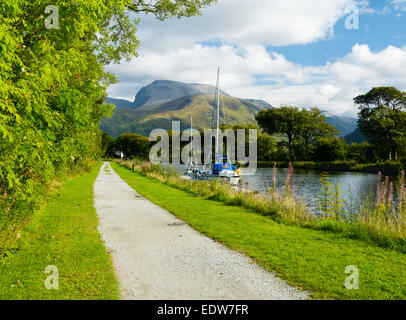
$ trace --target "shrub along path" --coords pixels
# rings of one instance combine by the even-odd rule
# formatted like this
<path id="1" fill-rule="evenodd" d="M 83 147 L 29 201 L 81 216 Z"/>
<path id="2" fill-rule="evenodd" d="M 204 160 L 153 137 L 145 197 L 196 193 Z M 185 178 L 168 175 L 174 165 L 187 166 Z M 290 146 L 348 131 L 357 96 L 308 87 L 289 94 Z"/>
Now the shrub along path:
<path id="1" fill-rule="evenodd" d="M 291 284 L 311 292 L 314 298 L 327 299 L 406 299 L 406 255 L 394 250 L 381 248 L 373 244 L 351 239 L 337 233 L 313 230 L 280 224 L 266 217 L 261 216 L 251 211 L 235 206 L 227 206 L 220 202 L 204 199 L 164 184 L 156 179 L 135 174 L 116 163 L 112 163 L 114 170 L 132 187 L 140 194 L 173 214 L 207 236 L 254 259 L 258 264 L 286 279 Z M 347 266 L 356 266 L 359 271 L 359 290 L 346 290 L 345 285 L 346 278 L 350 275 L 345 273 Z M 161 225 L 154 234 L 158 238 L 165 225 Z M 163 261 L 161 267 L 166 268 Z"/>
<path id="2" fill-rule="evenodd" d="M 95 184 L 95 205 L 100 221 L 100 232 L 112 254 L 113 260 L 121 285 L 123 299 L 190 299 L 194 300 L 207 299 L 306 299 L 307 295 L 282 281 L 273 274 L 256 265 L 253 261 L 241 254 L 231 250 L 200 234 L 185 223 L 141 196 L 129 186 L 112 170 L 110 165 L 105 163 Z M 163 193 L 166 200 L 175 203 L 183 199 L 167 199 Z M 201 204 L 198 200 L 192 211 L 200 208 Z M 190 200 L 184 205 L 190 209 Z"/>

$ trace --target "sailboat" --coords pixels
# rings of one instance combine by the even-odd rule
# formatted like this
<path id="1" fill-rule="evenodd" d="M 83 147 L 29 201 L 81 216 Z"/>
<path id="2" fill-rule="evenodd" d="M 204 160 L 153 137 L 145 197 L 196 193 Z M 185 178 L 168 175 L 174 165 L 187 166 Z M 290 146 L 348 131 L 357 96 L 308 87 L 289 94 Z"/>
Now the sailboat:
<path id="1" fill-rule="evenodd" d="M 217 81 L 215 95 L 215 101 L 213 111 L 211 127 L 210 147 L 210 151 L 212 150 L 212 143 L 214 124 L 216 117 L 216 132 L 215 159 L 215 163 L 211 165 L 205 165 L 202 172 L 199 175 L 199 179 L 205 180 L 220 179 L 224 179 L 228 182 L 236 186 L 241 180 L 240 171 L 236 166 L 228 162 L 224 162 L 225 158 L 220 156 L 219 148 L 220 130 L 220 98 L 221 94 L 220 85 L 220 69 L 219 67 L 217 77 Z M 206 162 L 207 164 L 212 156 L 211 151 L 209 157 Z"/>

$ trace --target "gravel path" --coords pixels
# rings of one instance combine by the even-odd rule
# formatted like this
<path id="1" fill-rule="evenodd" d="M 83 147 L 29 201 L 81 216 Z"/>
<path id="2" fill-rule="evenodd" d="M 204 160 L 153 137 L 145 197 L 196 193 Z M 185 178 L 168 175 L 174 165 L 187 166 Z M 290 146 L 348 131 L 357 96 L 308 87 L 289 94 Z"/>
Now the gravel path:
<path id="1" fill-rule="evenodd" d="M 95 184 L 95 205 L 100 221 L 99 230 L 113 259 L 114 264 L 121 286 L 122 299 L 151 300 L 192 300 L 281 299 L 307 299 L 308 295 L 287 284 L 272 274 L 259 267 L 243 255 L 229 249 L 200 234 L 185 223 L 139 195 L 116 174 L 107 162 L 102 168 Z"/>

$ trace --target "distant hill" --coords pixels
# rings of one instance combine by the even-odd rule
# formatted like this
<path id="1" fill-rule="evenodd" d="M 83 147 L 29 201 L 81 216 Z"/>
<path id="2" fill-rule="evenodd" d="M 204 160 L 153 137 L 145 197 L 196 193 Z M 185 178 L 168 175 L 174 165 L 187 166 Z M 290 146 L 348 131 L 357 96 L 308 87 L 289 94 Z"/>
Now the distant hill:
<path id="1" fill-rule="evenodd" d="M 190 86 L 194 89 L 200 92 L 200 94 L 209 95 L 214 95 L 216 89 L 214 86 L 205 84 L 200 84 L 195 83 L 191 84 L 187 84 Z M 224 96 L 229 96 L 228 94 L 221 90 L 221 94 Z"/>
<path id="2" fill-rule="evenodd" d="M 111 98 L 107 98 L 106 102 L 115 104 L 117 108 L 140 109 L 147 110 L 151 110 L 159 106 L 164 103 L 180 98 L 188 96 L 203 95 L 214 95 L 215 87 L 205 84 L 189 84 L 181 82 L 166 80 L 158 80 L 144 87 L 137 93 L 133 102 Z M 228 94 L 222 91 L 222 96 L 229 96 Z"/>
<path id="3" fill-rule="evenodd" d="M 138 133 L 148 137 L 152 130 L 159 128 L 167 130 L 171 129 L 173 119 L 174 120 L 180 121 L 182 130 L 186 129 L 190 127 L 190 117 L 193 117 L 193 121 L 195 129 L 205 129 L 210 128 L 214 101 L 214 95 L 197 95 L 179 98 L 162 104 L 149 110 L 141 109 L 117 108 L 111 119 L 104 119 L 101 125 L 101 129 L 116 137 L 125 132 Z M 221 118 L 221 123 L 234 124 L 254 124 L 256 114 L 264 109 L 263 104 L 250 101 L 229 96 L 222 97 Z M 269 103 L 267 106 L 272 107 Z"/>
<path id="4" fill-rule="evenodd" d="M 193 117 L 195 129 L 203 129 L 210 128 L 213 108 L 215 87 L 205 84 L 190 84 L 166 80 L 157 80 L 141 89 L 136 95 L 134 102 L 119 99 L 107 98 L 106 102 L 115 104 L 117 108 L 110 119 L 102 119 L 101 129 L 116 137 L 124 133 L 137 133 L 148 136 L 152 130 L 159 128 L 170 130 L 173 119 L 180 121 L 182 130 L 190 127 L 190 117 Z M 221 106 L 222 123 L 233 125 L 238 124 L 254 124 L 257 112 L 274 107 L 266 101 L 254 99 L 242 99 L 230 96 L 222 91 Z M 357 127 L 357 119 L 348 117 L 327 116 L 327 121 L 341 132 L 341 136 L 345 136 L 353 132 Z"/>
<path id="5" fill-rule="evenodd" d="M 340 133 L 340 137 L 344 137 L 350 134 L 356 130 L 358 126 L 356 118 L 347 117 L 333 116 L 327 116 L 326 118 L 327 122 L 336 128 Z"/>
<path id="6" fill-rule="evenodd" d="M 350 144 L 351 143 L 360 143 L 368 141 L 368 140 L 362 133 L 360 129 L 360 128 L 357 127 L 357 129 L 344 137 L 345 141 Z"/>
<path id="7" fill-rule="evenodd" d="M 173 100 L 183 97 L 187 96 L 191 96 L 195 95 L 202 94 L 202 92 L 185 83 L 165 80 L 158 80 L 147 86 L 142 88 L 137 94 L 134 101 L 133 105 L 133 109 L 152 109 L 159 106 L 164 103 Z"/>
<path id="8" fill-rule="evenodd" d="M 190 127 L 190 117 L 193 117 L 194 124 L 195 128 L 200 129 L 210 128 L 214 101 L 215 87 L 210 85 L 194 83 L 190 84 L 180 82 L 165 80 L 157 80 L 139 90 L 135 97 L 134 102 L 119 99 L 107 98 L 105 102 L 116 104 L 116 109 L 113 115 L 110 119 L 103 119 L 100 128 L 113 136 L 118 136 L 123 133 L 129 132 L 142 134 L 148 137 L 152 130 L 159 128 L 167 130 L 171 129 L 172 120 L 180 120 L 182 129 Z M 255 123 L 255 116 L 260 111 L 269 108 L 273 108 L 273 106 L 266 102 L 261 100 L 251 99 L 241 99 L 233 97 L 222 91 L 221 102 L 221 111 L 222 123 L 233 124 L 251 124 Z"/>
<path id="9" fill-rule="evenodd" d="M 130 108 L 130 110 L 133 106 L 133 103 L 127 100 L 111 98 L 107 97 L 106 99 L 106 103 L 114 104 L 116 107 L 117 108 Z"/>

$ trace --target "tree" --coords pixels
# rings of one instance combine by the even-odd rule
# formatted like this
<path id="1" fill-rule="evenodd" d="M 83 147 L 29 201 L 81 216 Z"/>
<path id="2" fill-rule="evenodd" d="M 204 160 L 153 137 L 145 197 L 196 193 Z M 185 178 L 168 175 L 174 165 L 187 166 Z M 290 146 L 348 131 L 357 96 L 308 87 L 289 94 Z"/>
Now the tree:
<path id="1" fill-rule="evenodd" d="M 304 109 L 300 110 L 299 108 L 290 106 L 282 106 L 281 108 L 265 110 L 259 113 L 256 118 L 259 125 L 264 131 L 270 135 L 281 133 L 285 134 L 288 138 L 289 160 L 293 161 L 295 157 L 295 146 L 301 145 L 300 144 L 299 138 L 302 138 L 305 144 L 305 148 L 308 152 L 310 149 L 310 145 L 315 143 L 316 140 L 322 137 L 332 137 L 338 133 L 334 128 L 326 122 L 326 118 L 318 108 L 313 108 L 309 110 Z"/>
<path id="2" fill-rule="evenodd" d="M 398 152 L 404 142 L 406 135 L 406 94 L 393 87 L 379 87 L 371 89 L 368 93 L 354 98 L 355 104 L 359 105 L 360 110 L 358 124 L 362 132 L 377 148 L 386 150 L 389 160 L 393 159 L 398 160 Z"/>
<path id="3" fill-rule="evenodd" d="M 335 128 L 326 122 L 326 118 L 322 111 L 315 107 L 314 107 L 309 110 L 305 109 L 302 109 L 302 120 L 299 135 L 303 138 L 304 144 L 303 146 L 300 140 L 297 143 L 297 149 L 299 148 L 302 152 L 302 156 L 304 160 L 310 160 L 312 153 L 314 145 L 318 139 L 325 137 L 333 137 L 340 133 Z"/>
<path id="4" fill-rule="evenodd" d="M 315 144 L 314 156 L 314 160 L 319 161 L 327 161 L 344 160 L 346 156 L 346 146 L 345 142 L 337 137 L 327 138 L 323 137 L 318 140 Z"/>
<path id="5" fill-rule="evenodd" d="M 255 117 L 259 125 L 267 134 L 272 135 L 282 133 L 286 135 L 288 139 L 289 157 L 289 161 L 294 161 L 294 151 L 293 144 L 295 140 L 300 134 L 301 129 L 301 125 L 303 118 L 301 111 L 297 107 L 287 106 L 283 106 L 276 109 L 270 109 L 262 111 Z"/>
<path id="6" fill-rule="evenodd" d="M 303 117 L 299 134 L 304 140 L 307 148 L 319 138 L 324 137 L 333 137 L 339 134 L 339 133 L 334 127 L 327 123 L 326 118 L 322 111 L 315 107 L 314 107 L 309 110 L 306 109 L 302 109 L 301 113 Z"/>
<path id="7" fill-rule="evenodd" d="M 200 9 L 216 1 L 212 0 L 86 0 L 78 1 L 60 0 L 1 0 L 0 7 L 0 210 L 0 253 L 3 239 L 10 238 L 8 232 L 16 231 L 15 225 L 23 225 L 43 198 L 47 187 L 54 178 L 77 168 L 88 168 L 100 157 L 102 140 L 99 124 L 102 118 L 112 113 L 112 105 L 105 105 L 106 88 L 117 79 L 104 69 L 107 64 L 136 56 L 139 44 L 136 34 L 137 19 L 133 19 L 133 14 L 153 14 L 159 19 L 197 15 Z M 45 22 L 47 17 L 46 8 L 51 4 L 58 9 L 59 25 L 49 29 Z"/>
<path id="8" fill-rule="evenodd" d="M 102 135 L 102 151 L 101 149 L 102 156 L 110 157 L 114 157 L 115 148 L 116 144 L 116 138 L 110 136 L 107 132 L 103 132 Z"/>
<path id="9" fill-rule="evenodd" d="M 259 134 L 257 138 L 257 144 L 258 150 L 257 148 L 258 156 L 258 160 L 263 161 L 270 161 L 275 160 L 271 158 L 276 152 L 276 143 L 274 139 L 268 135 L 266 134 Z"/>
<path id="10" fill-rule="evenodd" d="M 127 158 L 131 158 L 135 157 L 141 159 L 145 159 L 145 160 L 149 158 L 149 152 L 151 147 L 151 143 L 148 138 L 138 134 L 123 134 L 116 140 L 115 147 L 116 151 L 122 151 Z"/>
<path id="11" fill-rule="evenodd" d="M 347 151 L 347 158 L 350 160 L 354 160 L 358 162 L 359 163 L 372 163 L 376 162 L 377 158 L 376 160 L 375 148 L 374 146 L 367 142 L 362 142 L 364 143 L 352 143 L 348 146 Z"/>

